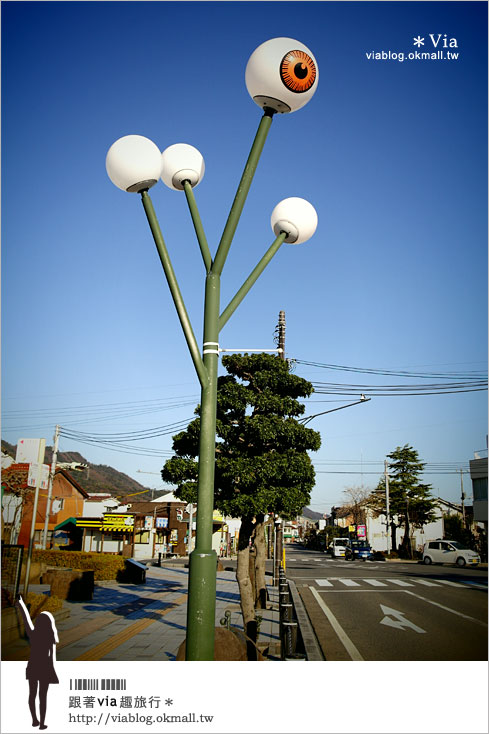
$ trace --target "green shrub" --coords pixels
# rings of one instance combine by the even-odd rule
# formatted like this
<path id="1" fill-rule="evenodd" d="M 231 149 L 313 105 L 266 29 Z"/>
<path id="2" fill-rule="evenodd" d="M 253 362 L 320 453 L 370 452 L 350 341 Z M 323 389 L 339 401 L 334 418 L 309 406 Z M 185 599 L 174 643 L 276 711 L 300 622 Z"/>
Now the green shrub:
<path id="1" fill-rule="evenodd" d="M 39 594 L 28 592 L 25 602 L 29 605 L 29 613 L 32 620 L 34 620 L 41 612 L 46 611 L 53 613 L 62 608 L 63 604 L 62 600 L 54 596 L 53 597 L 47 596 L 43 594 Z"/>
<path id="2" fill-rule="evenodd" d="M 75 551 L 33 550 L 33 560 L 44 562 L 50 566 L 65 567 L 80 570 L 94 570 L 94 580 L 113 580 L 117 579 L 119 573 L 124 571 L 125 567 L 125 559 L 121 556 Z"/>

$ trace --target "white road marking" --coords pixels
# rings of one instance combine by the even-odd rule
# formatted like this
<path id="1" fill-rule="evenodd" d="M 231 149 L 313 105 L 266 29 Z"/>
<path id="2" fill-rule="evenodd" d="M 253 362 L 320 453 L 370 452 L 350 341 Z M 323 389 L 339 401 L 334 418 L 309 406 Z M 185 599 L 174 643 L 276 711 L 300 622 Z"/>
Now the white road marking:
<path id="1" fill-rule="evenodd" d="M 385 583 L 380 581 L 376 579 L 361 579 L 364 581 L 369 584 L 373 586 L 380 587 L 385 587 L 386 585 Z"/>
<path id="2" fill-rule="evenodd" d="M 351 587 L 355 586 L 359 586 L 359 584 L 357 582 L 350 579 L 346 579 L 340 578 L 341 579 L 337 579 L 346 586 L 351 586 Z"/>
<path id="3" fill-rule="evenodd" d="M 413 586 L 413 584 L 411 583 L 406 582 L 402 580 L 396 579 L 385 579 L 388 581 L 394 584 L 404 587 Z"/>
<path id="4" fill-rule="evenodd" d="M 331 582 L 325 579 L 314 579 L 315 583 L 320 586 L 328 586 L 332 587 L 333 585 Z"/>
<path id="5" fill-rule="evenodd" d="M 431 600 L 421 596 L 411 591 L 403 590 L 403 593 L 411 595 L 415 597 L 440 608 L 456 615 L 474 622 L 487 628 L 487 624 L 475 618 L 457 611 Z"/>
<path id="6" fill-rule="evenodd" d="M 425 633 L 427 632 L 405 618 L 405 613 L 382 605 L 380 605 L 382 611 L 385 616 L 379 623 L 382 624 L 404 630 L 405 628 L 409 628 L 418 633 Z"/>
<path id="7" fill-rule="evenodd" d="M 437 583 L 439 583 L 460 588 L 465 588 L 464 585 L 458 582 L 453 582 L 448 580 L 442 579 L 437 579 Z"/>
<path id="8" fill-rule="evenodd" d="M 332 612 L 331 611 L 320 596 L 316 589 L 309 587 L 309 588 L 324 614 L 325 614 L 338 637 L 348 653 L 351 659 L 359 661 L 363 660 L 363 658 L 354 644 L 343 629 Z"/>
<path id="9" fill-rule="evenodd" d="M 436 587 L 437 583 L 430 581 L 425 580 L 412 577 L 410 577 L 410 581 L 412 581 L 419 584 L 432 587 Z"/>

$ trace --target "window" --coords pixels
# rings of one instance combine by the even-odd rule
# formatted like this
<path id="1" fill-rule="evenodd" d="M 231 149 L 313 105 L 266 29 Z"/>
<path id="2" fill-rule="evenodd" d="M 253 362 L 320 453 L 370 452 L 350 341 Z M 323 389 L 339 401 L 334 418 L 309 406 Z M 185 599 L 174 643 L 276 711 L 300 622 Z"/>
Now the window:
<path id="1" fill-rule="evenodd" d="M 149 531 L 145 530 L 135 531 L 135 543 L 144 544 L 148 544 L 150 535 Z"/>
<path id="2" fill-rule="evenodd" d="M 428 548 L 434 550 L 438 550 L 440 547 L 440 543 L 438 542 L 430 542 Z"/>
<path id="3" fill-rule="evenodd" d="M 475 501 L 483 500 L 487 500 L 488 494 L 488 477 L 483 477 L 481 478 L 476 478 L 472 480 L 473 492 L 473 496 Z"/>

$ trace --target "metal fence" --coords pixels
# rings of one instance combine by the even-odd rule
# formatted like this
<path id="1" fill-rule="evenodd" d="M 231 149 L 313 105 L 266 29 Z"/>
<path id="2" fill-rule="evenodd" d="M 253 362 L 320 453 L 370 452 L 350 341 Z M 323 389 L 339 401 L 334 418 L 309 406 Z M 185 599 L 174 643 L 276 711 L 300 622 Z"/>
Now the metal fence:
<path id="1" fill-rule="evenodd" d="M 2 544 L 1 553 L 1 561 L 2 565 L 1 574 L 1 603 L 2 607 L 14 606 L 19 589 L 21 573 L 23 552 L 24 548 L 20 545 Z"/>

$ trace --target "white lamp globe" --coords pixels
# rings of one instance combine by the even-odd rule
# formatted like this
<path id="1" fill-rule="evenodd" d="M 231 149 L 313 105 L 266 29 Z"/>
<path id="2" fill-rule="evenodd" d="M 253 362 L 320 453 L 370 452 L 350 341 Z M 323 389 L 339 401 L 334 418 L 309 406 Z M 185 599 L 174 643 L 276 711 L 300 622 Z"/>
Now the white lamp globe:
<path id="1" fill-rule="evenodd" d="M 125 191 L 137 193 L 151 187 L 159 180 L 161 172 L 161 154 L 159 148 L 148 138 L 138 135 L 128 135 L 117 140 L 110 148 L 106 157 L 106 170 L 111 181 L 119 188 Z"/>
<path id="2" fill-rule="evenodd" d="M 190 145 L 182 143 L 178 143 L 170 146 L 164 150 L 161 156 L 161 177 L 164 183 L 170 188 L 176 190 L 184 190 L 183 182 L 187 179 L 192 187 L 196 186 L 202 179 L 204 175 L 205 167 L 203 156 L 196 148 Z"/>
<path id="3" fill-rule="evenodd" d="M 277 237 L 282 232 L 286 232 L 287 236 L 284 242 L 292 244 L 300 244 L 306 241 L 312 237 L 316 230 L 318 222 L 318 217 L 315 209 L 309 202 L 301 198 L 296 197 L 292 197 L 283 200 L 277 204 L 272 213 L 271 218 L 271 227 Z"/>
<path id="4" fill-rule="evenodd" d="M 285 113 L 292 112 L 301 108 L 311 99 L 317 89 L 319 76 L 317 62 L 309 49 L 299 41 L 285 37 L 280 37 L 269 40 L 260 45 L 252 54 L 246 67 L 245 80 L 248 92 L 257 105 L 263 108 L 268 107 L 279 113 Z"/>

